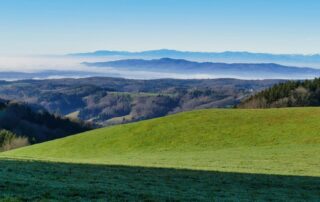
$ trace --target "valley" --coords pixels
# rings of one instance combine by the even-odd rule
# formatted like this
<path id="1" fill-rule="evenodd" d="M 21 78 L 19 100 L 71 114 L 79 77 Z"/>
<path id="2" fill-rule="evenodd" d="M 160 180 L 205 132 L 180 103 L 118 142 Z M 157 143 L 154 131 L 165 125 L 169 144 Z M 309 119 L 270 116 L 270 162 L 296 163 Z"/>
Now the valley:
<path id="1" fill-rule="evenodd" d="M 257 92 L 267 88 L 284 80 L 248 80 L 226 79 L 185 80 L 175 79 L 139 80 L 124 79 L 118 78 L 92 77 L 91 78 L 73 79 L 35 80 L 25 80 L 0 83 L 0 98 L 22 102 L 37 107 L 41 107 L 51 113 L 61 116 L 66 116 L 71 118 L 89 122 L 102 126 L 125 123 L 149 119 L 175 113 L 197 109 L 216 108 L 229 108 L 240 103 L 241 100 Z"/>

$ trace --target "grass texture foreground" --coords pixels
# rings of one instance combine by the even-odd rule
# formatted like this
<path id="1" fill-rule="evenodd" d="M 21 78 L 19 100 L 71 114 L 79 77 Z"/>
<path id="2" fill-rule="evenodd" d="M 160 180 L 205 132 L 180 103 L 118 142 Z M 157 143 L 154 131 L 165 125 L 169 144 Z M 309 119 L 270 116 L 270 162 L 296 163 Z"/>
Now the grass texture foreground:
<path id="1" fill-rule="evenodd" d="M 1 164 L 0 197 L 11 199 L 14 195 L 13 190 L 24 200 L 30 200 L 45 198 L 61 200 L 76 199 L 86 199 L 90 200 L 107 198 L 117 200 L 195 200 L 211 201 L 215 199 L 288 200 L 316 200 L 320 198 L 320 124 L 320 108 L 287 108 L 285 109 L 264 109 L 256 110 L 234 109 L 224 109 L 202 110 L 177 114 L 141 122 L 98 129 L 69 137 L 23 148 L 14 150 L 0 154 Z M 28 192 L 31 185 L 38 186 L 43 186 L 41 193 L 28 196 L 23 194 Z M 55 198 L 56 194 L 61 198 Z"/>

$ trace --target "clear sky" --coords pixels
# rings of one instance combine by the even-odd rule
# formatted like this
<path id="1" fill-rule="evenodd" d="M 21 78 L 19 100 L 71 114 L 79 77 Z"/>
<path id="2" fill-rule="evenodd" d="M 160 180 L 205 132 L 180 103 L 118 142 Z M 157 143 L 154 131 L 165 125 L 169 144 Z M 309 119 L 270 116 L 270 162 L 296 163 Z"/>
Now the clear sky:
<path id="1" fill-rule="evenodd" d="M 214 51 L 239 50 L 257 52 L 286 53 L 320 53 L 320 0 L 315 0 L 0 0 L 0 55 L 13 54 L 60 54 L 74 52 L 84 52 L 104 49 L 137 51 L 163 48 L 196 51 Z"/>

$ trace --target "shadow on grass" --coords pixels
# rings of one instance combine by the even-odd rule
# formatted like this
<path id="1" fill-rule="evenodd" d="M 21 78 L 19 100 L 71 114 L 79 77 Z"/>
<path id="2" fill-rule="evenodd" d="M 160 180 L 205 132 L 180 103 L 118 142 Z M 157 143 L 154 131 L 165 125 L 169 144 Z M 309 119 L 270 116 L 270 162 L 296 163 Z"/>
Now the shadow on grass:
<path id="1" fill-rule="evenodd" d="M 256 174 L 249 174 L 218 172 L 183 170 L 154 168 L 75 164 L 53 163 L 40 162 L 5 160 L 0 160 L 0 199 L 4 199 L 8 201 L 31 201 L 44 199 L 59 200 L 87 200 L 92 201 L 97 200 L 120 201 L 203 201 L 226 200 L 264 200 L 268 201 L 273 200 L 300 200 L 316 201 L 320 199 L 320 177 L 284 176 Z"/>

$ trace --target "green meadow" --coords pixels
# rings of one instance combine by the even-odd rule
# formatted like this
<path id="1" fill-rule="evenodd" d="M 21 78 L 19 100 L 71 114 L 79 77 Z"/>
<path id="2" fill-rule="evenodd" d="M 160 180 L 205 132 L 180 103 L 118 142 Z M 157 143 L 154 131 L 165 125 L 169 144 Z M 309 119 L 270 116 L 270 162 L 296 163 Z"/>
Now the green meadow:
<path id="1" fill-rule="evenodd" d="M 320 108 L 286 108 L 282 109 L 219 109 L 192 111 L 140 122 L 103 128 L 64 138 L 1 153 L 1 166 L 0 197 L 9 200 L 38 200 L 42 199 L 63 200 L 125 200 L 136 201 L 147 200 L 172 201 L 176 200 L 185 201 L 244 200 L 312 200 L 317 201 L 320 197 L 320 112 Z M 36 192 L 32 192 L 33 187 L 38 187 Z"/>

